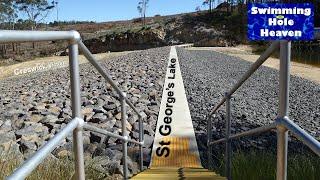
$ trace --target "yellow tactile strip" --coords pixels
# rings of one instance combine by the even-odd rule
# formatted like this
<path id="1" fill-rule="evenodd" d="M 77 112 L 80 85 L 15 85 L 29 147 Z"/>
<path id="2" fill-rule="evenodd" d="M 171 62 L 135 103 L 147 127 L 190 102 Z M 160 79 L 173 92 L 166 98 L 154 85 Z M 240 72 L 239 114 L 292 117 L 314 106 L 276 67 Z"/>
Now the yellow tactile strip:
<path id="1" fill-rule="evenodd" d="M 169 143 L 171 144 L 167 145 L 169 150 L 170 150 L 169 155 L 167 157 L 163 156 L 159 157 L 156 153 L 153 154 L 152 161 L 152 167 L 150 168 L 165 167 L 183 167 L 198 168 L 202 167 L 200 162 L 199 161 L 198 155 L 190 150 L 190 140 L 189 138 L 181 137 L 165 137 L 161 139 L 164 142 Z"/>
<path id="2" fill-rule="evenodd" d="M 133 177 L 132 179 L 153 179 L 153 180 L 157 179 L 172 180 L 178 180 L 193 179 L 197 180 L 200 179 L 207 180 L 205 179 L 218 180 L 226 180 L 226 178 L 206 169 L 200 168 L 151 168 L 153 169 L 148 169 L 141 173 Z"/>

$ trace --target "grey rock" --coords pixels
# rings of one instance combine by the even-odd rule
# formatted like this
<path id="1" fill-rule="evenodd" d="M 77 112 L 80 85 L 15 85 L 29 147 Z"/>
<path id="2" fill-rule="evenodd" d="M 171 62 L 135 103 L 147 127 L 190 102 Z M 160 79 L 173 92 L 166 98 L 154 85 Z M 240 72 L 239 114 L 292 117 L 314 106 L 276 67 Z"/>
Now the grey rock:
<path id="1" fill-rule="evenodd" d="M 87 121 L 91 119 L 94 115 L 93 108 L 89 107 L 84 107 L 86 108 L 82 108 L 81 112 L 82 110 L 82 113 L 83 117 L 84 115 L 84 120 Z"/>
<path id="2" fill-rule="evenodd" d="M 59 120 L 57 116 L 52 115 L 48 115 L 44 117 L 43 118 L 40 122 L 42 123 L 51 124 L 61 124 L 61 120 Z"/>
<path id="3" fill-rule="evenodd" d="M 107 116 L 105 114 L 101 113 L 97 113 L 94 115 L 93 116 L 89 121 L 90 122 L 94 123 L 98 123 L 105 122 L 107 120 Z"/>
<path id="4" fill-rule="evenodd" d="M 53 70 L 16 77 L 0 80 L 0 108 L 5 111 L 0 114 L 0 132 L 11 132 L 14 138 L 12 141 L 18 147 L 17 141 L 22 144 L 26 151 L 27 156 L 58 132 L 70 121 L 72 116 L 70 88 L 69 85 L 69 68 L 62 68 L 58 70 Z M 127 90 L 128 99 L 141 111 L 148 110 L 150 115 L 156 117 L 159 109 L 162 91 L 168 56 L 170 47 L 159 48 L 136 52 L 131 53 L 127 55 L 108 59 L 108 61 L 101 61 L 101 65 L 109 72 L 111 77 L 119 86 L 121 90 Z M 91 124 L 117 134 L 121 134 L 121 114 L 119 114 L 121 109 L 119 98 L 117 94 L 105 80 L 88 64 L 80 65 L 82 105 L 82 110 L 83 118 Z M 89 134 L 84 134 L 84 146 L 89 148 L 90 141 L 96 143 L 96 148 L 92 147 L 91 153 L 104 154 L 108 154 L 108 150 L 104 150 L 103 144 L 108 146 L 111 162 L 106 165 L 104 169 L 114 169 L 115 174 L 121 171 L 120 162 L 122 157 L 121 148 L 121 142 L 119 139 L 107 137 L 105 140 L 97 134 Z M 72 134 L 61 143 L 61 147 L 57 148 L 53 153 L 57 157 L 69 156 L 72 152 Z M 137 117 L 128 106 L 128 123 L 125 125 L 128 130 L 136 131 Z M 143 121 L 148 124 L 155 124 L 156 118 L 147 118 L 146 112 L 144 112 L 145 119 Z M 154 130 L 151 125 L 145 130 L 153 138 Z M 116 146 L 120 144 L 119 149 L 112 149 L 111 145 Z M 7 126 L 5 124 L 10 122 L 11 124 Z M 93 118 L 95 122 L 91 122 Z"/>
<path id="5" fill-rule="evenodd" d="M 12 130 L 12 125 L 10 120 L 5 120 L 7 121 L 4 121 L 0 127 L 0 133 L 3 133 L 8 132 Z"/>
<path id="6" fill-rule="evenodd" d="M 1 133 L 0 134 L 0 151 L 1 149 L 0 153 L 2 151 L 6 151 L 10 150 L 10 148 L 15 142 L 16 138 L 14 133 L 12 132 L 3 132 Z"/>
<path id="7" fill-rule="evenodd" d="M 154 137 L 146 134 L 144 136 L 144 141 L 145 147 L 152 148 L 153 141 Z"/>
<path id="8" fill-rule="evenodd" d="M 117 108 L 116 104 L 114 102 L 110 101 L 108 101 L 107 104 L 103 105 L 103 108 L 107 111 L 113 110 Z"/>
<path id="9" fill-rule="evenodd" d="M 121 120 L 121 112 L 120 112 L 116 114 L 115 117 L 117 120 Z"/>
<path id="10" fill-rule="evenodd" d="M 19 141 L 21 151 L 24 153 L 30 151 L 30 149 L 32 153 L 33 152 L 37 150 L 37 146 L 35 142 L 36 141 L 28 141 L 24 139 L 20 140 L 22 141 Z"/>
<path id="11" fill-rule="evenodd" d="M 99 134 L 100 133 L 90 132 L 90 143 L 96 143 L 94 142 L 99 143 L 103 143 L 105 140 L 106 139 L 105 135 Z"/>
<path id="12" fill-rule="evenodd" d="M 16 131 L 15 133 L 18 138 L 24 139 L 29 141 L 33 141 L 35 142 L 40 140 L 39 137 L 44 137 L 49 134 L 48 129 L 48 128 L 38 123 L 26 122 L 24 128 Z"/>

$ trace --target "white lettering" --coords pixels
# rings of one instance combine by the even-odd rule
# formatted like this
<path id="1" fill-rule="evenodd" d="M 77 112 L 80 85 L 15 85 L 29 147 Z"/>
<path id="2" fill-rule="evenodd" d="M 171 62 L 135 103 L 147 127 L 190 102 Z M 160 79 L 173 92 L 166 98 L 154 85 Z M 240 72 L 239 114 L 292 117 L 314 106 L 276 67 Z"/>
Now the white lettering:
<path id="1" fill-rule="evenodd" d="M 15 69 L 14 72 L 15 75 L 19 75 L 19 69 Z"/>
<path id="2" fill-rule="evenodd" d="M 289 25 L 290 26 L 294 25 L 294 21 L 292 19 L 288 20 L 287 18 L 281 19 L 273 18 L 269 18 L 268 21 L 268 25 L 271 26 L 281 25 L 282 27 L 282 25 L 285 26 Z"/>
<path id="3" fill-rule="evenodd" d="M 269 30 L 267 29 L 262 29 L 260 30 L 260 34 L 263 38 L 264 36 L 268 37 L 269 35 L 268 36 L 269 32 L 268 34 Z"/>
<path id="4" fill-rule="evenodd" d="M 41 64 L 37 63 L 34 67 L 28 67 L 21 69 L 14 69 L 13 73 L 15 74 L 13 75 L 17 75 L 31 73 L 39 71 L 43 71 L 48 70 L 54 68 L 65 67 L 66 65 L 66 63 L 64 62 L 50 62 L 52 63 L 45 64 Z"/>
<path id="5" fill-rule="evenodd" d="M 277 24 L 277 19 L 275 18 L 269 18 L 268 21 L 268 25 L 271 26 L 276 26 Z"/>
<path id="6" fill-rule="evenodd" d="M 251 10 L 251 14 L 269 14 L 282 15 L 289 14 L 300 15 L 310 16 L 312 12 L 311 13 L 311 8 L 299 8 L 295 7 L 293 8 L 270 8 L 272 7 L 264 8 L 252 7 Z"/>
<path id="7" fill-rule="evenodd" d="M 257 9 L 259 8 L 256 7 L 252 7 L 251 12 L 252 10 L 251 14 L 257 14 L 258 13 Z"/>
<path id="8" fill-rule="evenodd" d="M 260 36 L 263 37 L 270 37 L 268 36 L 272 37 L 276 36 L 277 37 L 300 37 L 302 36 L 302 32 L 300 31 L 289 31 L 285 30 L 279 31 L 270 31 L 267 29 L 261 29 L 260 32 Z"/>

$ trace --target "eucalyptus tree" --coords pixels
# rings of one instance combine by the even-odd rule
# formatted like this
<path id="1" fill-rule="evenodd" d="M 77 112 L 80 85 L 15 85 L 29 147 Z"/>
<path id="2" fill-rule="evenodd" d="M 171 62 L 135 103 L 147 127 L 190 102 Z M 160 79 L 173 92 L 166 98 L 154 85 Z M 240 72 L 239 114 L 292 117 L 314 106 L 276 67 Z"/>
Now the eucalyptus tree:
<path id="1" fill-rule="evenodd" d="M 205 6 L 208 6 L 209 8 L 209 12 L 211 13 L 213 8 L 213 4 L 214 0 L 204 0 L 202 4 Z"/>
<path id="2" fill-rule="evenodd" d="M 142 19 L 143 17 L 143 25 L 146 25 L 146 10 L 148 6 L 149 0 L 140 0 L 138 3 L 137 9 L 141 17 Z"/>
<path id="3" fill-rule="evenodd" d="M 33 30 L 37 28 L 38 23 L 39 23 L 46 19 L 49 13 L 55 6 L 53 3 L 48 3 L 48 1 L 46 0 L 16 0 L 14 5 L 17 9 L 19 11 L 24 13 L 27 17 L 28 21 L 32 22 L 31 23 L 31 29 Z"/>
<path id="4" fill-rule="evenodd" d="M 9 29 L 14 29 L 14 24 L 16 17 L 17 19 L 17 14 L 14 7 L 14 1 L 10 0 L 1 0 L 0 3 L 0 23 L 3 24 L 10 25 Z"/>

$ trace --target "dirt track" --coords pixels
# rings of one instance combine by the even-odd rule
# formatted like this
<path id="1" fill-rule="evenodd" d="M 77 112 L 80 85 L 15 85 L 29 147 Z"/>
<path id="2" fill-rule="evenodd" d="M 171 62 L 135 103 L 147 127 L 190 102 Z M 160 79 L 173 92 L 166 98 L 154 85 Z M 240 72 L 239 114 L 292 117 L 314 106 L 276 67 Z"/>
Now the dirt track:
<path id="1" fill-rule="evenodd" d="M 188 49 L 193 50 L 205 50 L 214 51 L 229 55 L 231 56 L 240 58 L 247 61 L 252 62 L 256 61 L 259 57 L 259 55 L 253 54 L 250 47 L 246 46 L 238 46 L 236 47 L 193 47 Z M 319 84 L 320 84 L 320 68 L 310 65 L 295 62 L 291 62 L 291 74 L 297 76 L 310 80 Z M 268 67 L 279 70 L 279 59 L 271 57 L 262 65 Z"/>
<path id="2" fill-rule="evenodd" d="M 37 68 L 34 72 L 36 72 L 50 70 L 51 70 L 69 66 L 68 60 L 68 56 L 50 56 L 52 57 L 36 58 L 35 60 L 29 61 L 24 62 L 7 66 L 1 66 L 0 69 L 0 79 L 3 79 L 16 76 L 20 76 L 27 75 L 33 72 L 29 72 L 23 73 L 24 70 L 35 68 L 41 66 L 47 67 L 47 69 L 43 70 L 39 70 L 39 68 Z M 107 53 L 95 54 L 96 59 L 100 60 L 104 60 L 109 58 L 116 57 L 127 54 L 131 51 L 127 51 L 125 52 L 117 52 Z M 81 64 L 86 63 L 88 62 L 84 56 L 80 54 L 79 59 L 79 63 Z"/>

